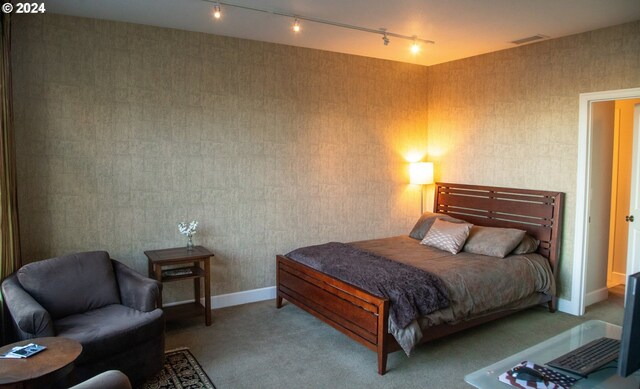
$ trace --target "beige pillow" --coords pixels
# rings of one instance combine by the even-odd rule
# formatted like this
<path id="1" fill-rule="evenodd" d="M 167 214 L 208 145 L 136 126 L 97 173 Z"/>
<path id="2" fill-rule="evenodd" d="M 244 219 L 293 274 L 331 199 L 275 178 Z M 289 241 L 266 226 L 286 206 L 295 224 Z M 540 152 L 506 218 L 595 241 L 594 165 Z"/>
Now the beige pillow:
<path id="1" fill-rule="evenodd" d="M 510 254 L 513 255 L 518 255 L 532 253 L 536 252 L 539 246 L 540 241 L 528 234 L 526 234 L 520 243 Z"/>
<path id="2" fill-rule="evenodd" d="M 439 219 L 436 219 L 433 223 L 431 227 L 427 232 L 421 243 L 425 245 L 456 254 L 460 251 L 469 235 L 472 225 L 468 223 L 455 223 Z"/>
<path id="3" fill-rule="evenodd" d="M 503 258 L 513 250 L 523 239 L 525 235 L 525 231 L 511 228 L 501 228 L 478 226 L 473 226 L 470 232 L 469 236 L 463 249 L 466 252 Z"/>

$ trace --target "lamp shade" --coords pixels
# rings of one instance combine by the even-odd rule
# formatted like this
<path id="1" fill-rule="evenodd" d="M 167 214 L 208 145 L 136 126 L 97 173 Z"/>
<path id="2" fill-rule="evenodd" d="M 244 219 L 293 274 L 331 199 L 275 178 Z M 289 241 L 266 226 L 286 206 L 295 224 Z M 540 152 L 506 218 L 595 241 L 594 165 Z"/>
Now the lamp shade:
<path id="1" fill-rule="evenodd" d="M 422 185 L 431 184 L 434 182 L 433 177 L 434 170 L 433 169 L 433 162 L 417 162 L 410 164 L 410 183 L 415 184 Z"/>

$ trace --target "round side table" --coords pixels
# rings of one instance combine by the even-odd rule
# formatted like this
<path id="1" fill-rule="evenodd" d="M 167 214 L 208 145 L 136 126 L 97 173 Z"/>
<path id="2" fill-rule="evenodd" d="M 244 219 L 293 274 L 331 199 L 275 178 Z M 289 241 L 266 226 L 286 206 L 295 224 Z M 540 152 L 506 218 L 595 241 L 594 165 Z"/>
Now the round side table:
<path id="1" fill-rule="evenodd" d="M 0 354 L 6 353 L 14 347 L 34 343 L 45 346 L 46 349 L 28 358 L 14 359 L 0 359 L 0 388 L 27 388 L 46 387 L 63 378 L 73 370 L 73 363 L 83 350 L 81 344 L 74 340 L 62 337 L 45 337 L 21 341 L 4 346 L 0 348 Z"/>

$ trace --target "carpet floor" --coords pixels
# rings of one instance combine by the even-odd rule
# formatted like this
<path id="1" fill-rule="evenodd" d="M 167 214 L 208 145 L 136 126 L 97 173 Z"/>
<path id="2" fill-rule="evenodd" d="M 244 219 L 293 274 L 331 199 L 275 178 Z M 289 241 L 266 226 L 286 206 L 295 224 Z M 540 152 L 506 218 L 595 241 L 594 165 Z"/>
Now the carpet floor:
<path id="1" fill-rule="evenodd" d="M 212 326 L 205 327 L 202 317 L 167 323 L 166 344 L 168 349 L 185 346 L 190 349 L 219 389 L 266 388 L 472 388 L 463 381 L 465 375 L 531 346 L 588 320 L 597 319 L 621 325 L 623 313 L 623 302 L 620 296 L 610 295 L 609 300 L 588 307 L 585 316 L 578 317 L 558 312 L 552 314 L 542 307 L 530 309 L 503 319 L 419 346 L 409 358 L 401 351 L 389 355 L 387 375 L 377 375 L 377 355 L 288 302 L 281 310 L 275 309 L 275 301 L 268 301 L 221 309 L 212 311 Z"/>

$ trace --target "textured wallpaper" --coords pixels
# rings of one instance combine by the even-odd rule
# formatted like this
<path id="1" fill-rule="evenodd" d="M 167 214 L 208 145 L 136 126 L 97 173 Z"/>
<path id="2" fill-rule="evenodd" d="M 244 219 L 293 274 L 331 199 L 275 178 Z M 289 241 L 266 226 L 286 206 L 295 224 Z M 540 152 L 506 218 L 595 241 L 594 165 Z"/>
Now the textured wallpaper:
<path id="1" fill-rule="evenodd" d="M 14 105 L 18 155 L 19 207 L 23 250 L 26 262 L 83 250 L 104 250 L 141 272 L 146 273 L 145 250 L 179 246 L 187 243 L 175 228 L 178 221 L 196 219 L 201 223 L 194 241 L 216 252 L 212 263 L 213 295 L 275 285 L 275 255 L 300 246 L 335 240 L 349 241 L 408 233 L 420 214 L 419 190 L 408 185 L 407 156 L 412 152 L 427 153 L 427 67 L 246 40 L 153 27 L 47 14 L 14 18 L 13 37 Z M 173 283 L 165 288 L 166 301 L 188 299 L 190 283 Z"/>
<path id="2" fill-rule="evenodd" d="M 562 297 L 570 300 L 573 254 L 577 168 L 578 113 L 580 93 L 640 87 L 640 22 L 618 26 L 429 67 L 429 111 L 428 141 L 430 158 L 436 162 L 436 175 L 443 181 L 561 191 L 566 193 L 559 292 Z"/>
<path id="3" fill-rule="evenodd" d="M 178 221 L 196 219 L 202 223 L 194 242 L 213 249 L 213 294 L 222 294 L 274 285 L 274 256 L 300 246 L 333 240 L 348 241 L 407 233 L 419 214 L 419 190 L 408 185 L 406 157 L 420 157 L 427 152 L 436 165 L 436 178 L 446 181 L 561 191 L 567 193 L 559 291 L 561 297 L 569 299 L 573 253 L 579 93 L 640 86 L 640 22 L 552 40 L 429 67 L 169 29 L 48 14 L 14 18 L 13 63 L 22 244 L 26 262 L 74 251 L 102 249 L 143 273 L 147 271 L 143 250 L 184 245 L 175 225 Z M 171 285 L 166 288 L 167 302 L 189 298 L 188 285 Z"/>

